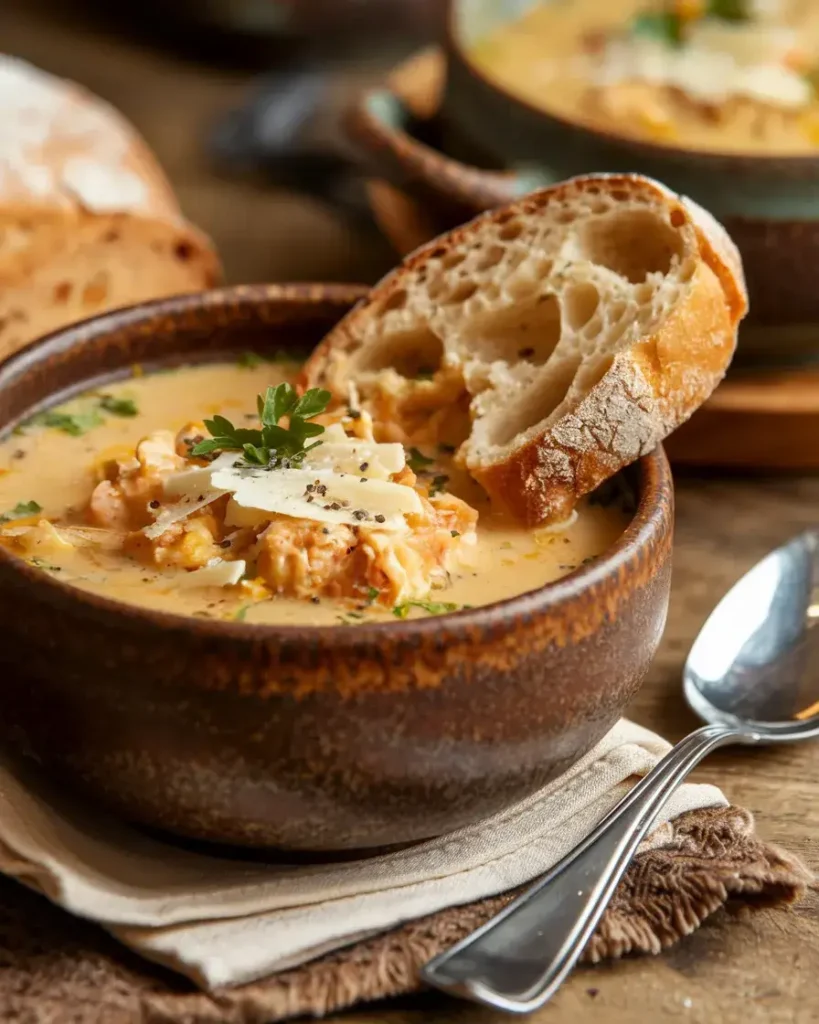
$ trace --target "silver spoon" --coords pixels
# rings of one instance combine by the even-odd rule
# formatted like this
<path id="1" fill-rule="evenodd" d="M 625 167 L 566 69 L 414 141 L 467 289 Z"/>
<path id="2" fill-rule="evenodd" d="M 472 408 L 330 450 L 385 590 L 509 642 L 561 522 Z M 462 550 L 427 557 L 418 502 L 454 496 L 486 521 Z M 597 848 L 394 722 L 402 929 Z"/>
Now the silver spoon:
<path id="1" fill-rule="evenodd" d="M 771 553 L 744 576 L 715 608 L 693 645 L 684 669 L 683 686 L 688 705 L 708 724 L 687 736 L 605 817 L 589 837 L 536 884 L 475 933 L 428 963 L 420 973 L 428 985 L 508 1012 L 529 1013 L 547 1002 L 575 966 L 635 853 L 663 804 L 701 759 L 716 748 L 733 743 L 754 745 L 797 741 L 819 736 L 819 631 L 812 628 L 819 620 L 819 533 L 809 531 Z"/>

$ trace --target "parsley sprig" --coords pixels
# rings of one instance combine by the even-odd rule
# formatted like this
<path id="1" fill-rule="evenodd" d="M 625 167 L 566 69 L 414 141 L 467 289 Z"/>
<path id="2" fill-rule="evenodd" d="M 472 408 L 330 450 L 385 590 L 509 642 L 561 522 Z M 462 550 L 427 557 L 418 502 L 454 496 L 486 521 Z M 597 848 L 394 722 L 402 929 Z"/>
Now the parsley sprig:
<path id="1" fill-rule="evenodd" d="M 308 452 L 322 443 L 318 440 L 308 445 L 307 440 L 323 434 L 325 427 L 309 421 L 325 411 L 331 397 L 330 392 L 322 389 L 309 389 L 300 399 L 290 384 L 282 383 L 275 387 L 268 387 L 264 394 L 257 396 L 257 406 L 262 429 L 238 428 L 226 418 L 218 415 L 204 422 L 212 436 L 196 445 L 191 453 L 195 458 L 221 451 L 240 451 L 248 465 L 267 467 L 299 464 Z M 281 426 L 280 422 L 286 415 L 289 419 L 288 428 Z"/>

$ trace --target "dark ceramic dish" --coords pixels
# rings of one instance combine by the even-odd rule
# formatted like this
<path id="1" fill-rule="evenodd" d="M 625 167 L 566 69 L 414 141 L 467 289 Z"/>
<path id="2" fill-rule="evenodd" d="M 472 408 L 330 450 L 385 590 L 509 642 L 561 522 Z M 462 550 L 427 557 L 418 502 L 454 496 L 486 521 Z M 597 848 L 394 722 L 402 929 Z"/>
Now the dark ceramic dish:
<path id="1" fill-rule="evenodd" d="M 657 178 L 676 191 L 691 196 L 724 222 L 742 252 L 751 298 L 750 315 L 743 327 L 738 361 L 789 362 L 819 357 L 819 293 L 813 283 L 813 268 L 819 260 L 819 157 L 788 157 L 715 154 L 651 144 L 593 129 L 555 117 L 520 99 L 489 79 L 469 58 L 471 44 L 493 28 L 520 15 L 534 0 L 449 0 L 444 49 L 446 70 L 436 126 L 414 132 L 405 90 L 390 88 L 372 91 L 361 99 L 349 122 L 352 134 L 361 145 L 371 167 L 390 181 L 412 191 L 439 211 L 451 206 L 453 223 L 527 192 L 583 173 L 636 171 Z M 402 83 L 426 95 L 428 84 L 403 76 Z"/>
<path id="2" fill-rule="evenodd" d="M 37 759 L 54 777 L 65 780 L 132 820 L 188 837 L 248 846 L 320 851 L 373 848 L 419 840 L 476 820 L 533 791 L 582 756 L 615 723 L 645 674 L 663 630 L 669 593 L 673 509 L 672 478 L 660 448 L 628 472 L 639 502 L 632 524 L 610 552 L 558 583 L 500 604 L 436 618 L 358 627 L 258 627 L 143 611 L 79 591 L 0 550 L 0 672 L 4 693 L 1 735 L 17 750 Z M 106 375 L 126 374 L 130 366 L 212 359 L 227 352 L 311 346 L 348 309 L 361 290 L 342 286 L 234 288 L 120 310 L 59 332 L 0 365 L 0 432 L 47 403 Z"/>

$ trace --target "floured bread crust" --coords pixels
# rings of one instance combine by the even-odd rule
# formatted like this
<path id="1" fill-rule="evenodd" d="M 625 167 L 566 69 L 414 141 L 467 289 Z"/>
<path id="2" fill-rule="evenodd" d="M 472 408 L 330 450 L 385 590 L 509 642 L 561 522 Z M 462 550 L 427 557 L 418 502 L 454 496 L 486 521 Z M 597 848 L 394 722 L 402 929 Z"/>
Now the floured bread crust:
<path id="1" fill-rule="evenodd" d="M 160 296 L 199 290 L 215 284 L 221 275 L 218 260 L 208 239 L 184 220 L 170 186 L 150 150 L 126 120 L 110 106 L 74 84 L 49 75 L 16 58 L 0 56 L 0 358 L 33 339 L 66 324 L 110 308 Z"/>
<path id="2" fill-rule="evenodd" d="M 427 408 L 453 407 L 452 378 L 459 377 L 471 417 L 458 440 L 460 458 L 496 501 L 529 525 L 566 518 L 580 497 L 657 445 L 708 397 L 725 372 L 735 348 L 738 323 L 748 308 L 739 254 L 725 231 L 702 209 L 651 180 L 635 175 L 601 175 L 574 179 L 484 215 L 413 253 L 325 338 L 304 369 L 304 386 L 324 385 L 341 398 L 353 379 L 364 401 L 382 405 L 387 391 L 392 425 L 410 443 L 423 424 L 406 413 L 424 397 Z"/>

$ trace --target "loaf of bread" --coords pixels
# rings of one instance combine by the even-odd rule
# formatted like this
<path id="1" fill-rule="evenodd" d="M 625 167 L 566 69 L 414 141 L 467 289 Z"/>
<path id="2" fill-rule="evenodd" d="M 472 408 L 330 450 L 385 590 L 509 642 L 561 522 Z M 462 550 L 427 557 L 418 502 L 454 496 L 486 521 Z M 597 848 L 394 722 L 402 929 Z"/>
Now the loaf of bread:
<path id="1" fill-rule="evenodd" d="M 730 363 L 747 300 L 739 255 L 726 233 L 705 211 L 646 177 L 602 175 L 572 180 L 483 215 L 412 254 L 330 333 L 305 366 L 304 385 L 328 387 L 341 400 L 352 380 L 363 403 L 375 404 L 377 418 L 411 444 L 425 438 L 424 431 L 455 422 L 451 414 L 463 400 L 468 411 L 457 439 L 461 461 L 493 498 L 527 524 L 565 520 L 580 497 L 654 447 L 689 416 L 711 393 Z"/>
<path id="2" fill-rule="evenodd" d="M 0 55 L 0 358 L 51 330 L 105 310 L 160 296 L 200 290 L 214 284 L 220 276 L 219 262 L 209 241 L 183 219 L 168 182 L 146 144 L 116 110 L 79 87 L 41 71 L 17 59 Z"/>

